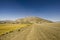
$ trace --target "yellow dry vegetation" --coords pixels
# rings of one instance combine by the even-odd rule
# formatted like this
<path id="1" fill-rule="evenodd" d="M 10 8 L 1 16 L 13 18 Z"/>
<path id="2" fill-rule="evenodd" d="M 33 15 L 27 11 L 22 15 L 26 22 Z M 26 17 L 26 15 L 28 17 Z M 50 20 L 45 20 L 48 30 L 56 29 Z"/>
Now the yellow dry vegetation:
<path id="1" fill-rule="evenodd" d="M 10 31 L 13 31 L 22 27 L 25 27 L 31 24 L 0 24 L 0 35 Z"/>

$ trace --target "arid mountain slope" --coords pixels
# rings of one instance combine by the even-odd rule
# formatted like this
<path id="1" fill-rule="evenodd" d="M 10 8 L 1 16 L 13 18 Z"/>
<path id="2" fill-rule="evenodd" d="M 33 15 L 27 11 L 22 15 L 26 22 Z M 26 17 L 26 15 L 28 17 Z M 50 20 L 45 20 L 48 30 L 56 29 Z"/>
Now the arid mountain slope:
<path id="1" fill-rule="evenodd" d="M 52 21 L 48 21 L 48 20 L 37 17 L 26 17 L 24 18 L 15 20 L 17 21 L 15 22 L 26 23 L 52 23 Z"/>
<path id="2" fill-rule="evenodd" d="M 7 24 L 5 23 L 13 24 L 24 23 L 22 24 L 26 23 L 24 24 L 28 23 L 26 24 L 31 23 L 51 23 L 53 22 L 45 19 L 44 19 L 37 17 L 27 17 L 23 18 L 20 18 L 15 21 L 8 20 L 2 21 L 0 21 L 0 24 Z"/>

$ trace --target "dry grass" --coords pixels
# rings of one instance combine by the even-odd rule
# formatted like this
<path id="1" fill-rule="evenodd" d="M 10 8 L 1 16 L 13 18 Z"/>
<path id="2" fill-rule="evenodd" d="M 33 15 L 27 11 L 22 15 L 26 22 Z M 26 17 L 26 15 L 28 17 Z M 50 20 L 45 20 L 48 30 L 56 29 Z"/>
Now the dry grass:
<path id="1" fill-rule="evenodd" d="M 22 27 L 24 27 L 30 24 L 0 24 L 0 35 L 10 31 L 13 31 Z"/>

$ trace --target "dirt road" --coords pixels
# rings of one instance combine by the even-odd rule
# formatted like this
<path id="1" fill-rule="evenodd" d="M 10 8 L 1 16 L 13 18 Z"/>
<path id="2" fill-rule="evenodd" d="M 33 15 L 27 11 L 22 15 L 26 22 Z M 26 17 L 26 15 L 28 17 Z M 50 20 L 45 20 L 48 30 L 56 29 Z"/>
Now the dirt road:
<path id="1" fill-rule="evenodd" d="M 4 35 L 5 36 L 0 37 L 0 40 L 60 40 L 60 27 L 55 27 L 53 26 L 54 27 L 50 26 L 37 25 L 32 25 L 32 26 L 24 28 L 23 30 L 23 27 L 21 31 L 16 31 L 12 33 Z"/>

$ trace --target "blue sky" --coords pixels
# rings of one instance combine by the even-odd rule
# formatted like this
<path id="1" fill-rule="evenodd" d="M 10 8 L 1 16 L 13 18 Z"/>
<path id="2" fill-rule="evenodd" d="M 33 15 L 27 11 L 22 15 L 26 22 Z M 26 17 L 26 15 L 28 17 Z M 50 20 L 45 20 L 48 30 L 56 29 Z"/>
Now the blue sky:
<path id="1" fill-rule="evenodd" d="M 39 17 L 50 20 L 55 21 L 60 21 L 60 1 L 58 0 L 0 0 L 0 20 L 14 20 L 18 18 L 22 18 L 28 16 L 35 16 Z"/>

